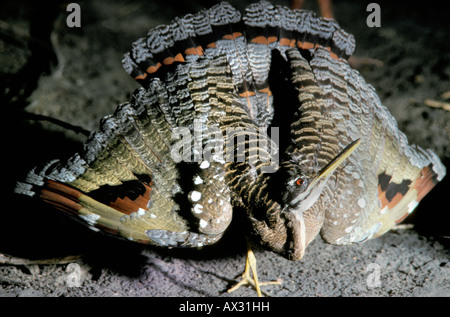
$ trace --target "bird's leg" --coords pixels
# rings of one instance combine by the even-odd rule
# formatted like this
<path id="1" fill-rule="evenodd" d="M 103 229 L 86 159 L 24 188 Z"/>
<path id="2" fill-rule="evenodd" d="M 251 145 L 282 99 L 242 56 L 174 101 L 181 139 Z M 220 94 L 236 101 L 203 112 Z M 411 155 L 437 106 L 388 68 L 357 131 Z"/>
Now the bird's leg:
<path id="1" fill-rule="evenodd" d="M 360 70 L 367 67 L 379 67 L 383 66 L 383 62 L 377 59 L 366 57 L 351 56 L 348 60 L 351 67 L 357 70 Z M 334 18 L 332 0 L 317 0 L 320 12 L 322 17 L 330 19 Z M 291 0 L 291 9 L 303 9 L 305 0 Z"/>
<path id="2" fill-rule="evenodd" d="M 326 18 L 331 19 L 334 17 L 333 14 L 332 1 L 330 0 L 318 0 L 318 3 L 320 11 L 322 17 Z"/>
<path id="3" fill-rule="evenodd" d="M 256 263 L 256 259 L 252 250 L 249 243 L 247 243 L 247 254 L 244 272 L 241 275 L 241 280 L 237 284 L 230 288 L 227 292 L 232 292 L 244 285 L 251 286 L 256 290 L 258 297 L 262 297 L 263 293 L 260 288 L 260 286 L 267 285 L 280 285 L 282 281 L 279 278 L 275 281 L 263 282 L 259 282 L 257 274 Z"/>
<path id="4" fill-rule="evenodd" d="M 291 6 L 290 4 L 291 9 L 301 9 L 305 6 L 304 5 L 305 0 L 291 0 Z"/>
<path id="5" fill-rule="evenodd" d="M 317 0 L 320 12 L 322 17 L 331 19 L 333 17 L 332 0 Z M 291 9 L 303 9 L 305 1 L 306 0 L 291 0 Z"/>

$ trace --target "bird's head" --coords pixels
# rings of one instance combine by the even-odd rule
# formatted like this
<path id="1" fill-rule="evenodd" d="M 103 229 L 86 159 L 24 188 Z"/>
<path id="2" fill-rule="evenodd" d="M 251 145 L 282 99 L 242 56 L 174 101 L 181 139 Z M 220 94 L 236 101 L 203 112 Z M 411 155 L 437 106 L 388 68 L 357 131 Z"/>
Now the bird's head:
<path id="1" fill-rule="evenodd" d="M 271 250 L 278 253 L 291 260 L 297 260 L 303 257 L 306 247 L 320 230 L 324 217 L 323 210 L 312 208 L 320 196 L 328 180 L 333 173 L 356 148 L 360 142 L 359 138 L 347 146 L 326 165 L 316 172 L 311 169 L 306 169 L 297 162 L 290 160 L 286 160 L 281 163 L 279 169 L 273 174 L 267 177 L 268 198 L 252 204 L 254 207 L 249 212 L 253 235 L 258 235 L 257 239 L 262 245 Z"/>

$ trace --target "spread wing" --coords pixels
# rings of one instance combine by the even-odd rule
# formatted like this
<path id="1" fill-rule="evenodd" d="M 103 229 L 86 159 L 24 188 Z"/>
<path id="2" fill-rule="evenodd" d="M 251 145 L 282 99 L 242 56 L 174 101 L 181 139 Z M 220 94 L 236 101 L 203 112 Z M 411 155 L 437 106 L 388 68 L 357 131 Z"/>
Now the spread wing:
<path id="1" fill-rule="evenodd" d="M 125 69 L 144 86 L 133 95 L 133 100 L 118 107 L 114 114 L 103 119 L 99 131 L 93 133 L 85 145 L 83 153 L 76 154 L 66 162 L 53 161 L 41 168 L 32 170 L 25 181 L 18 184 L 16 192 L 38 198 L 85 222 L 92 230 L 100 230 L 138 242 L 166 246 L 195 247 L 213 243 L 220 239 L 232 218 L 230 191 L 225 179 L 226 168 L 221 146 L 224 140 L 213 136 L 222 133 L 227 126 L 256 126 L 249 116 L 257 105 L 250 83 L 252 76 L 246 54 L 246 39 L 243 35 L 240 13 L 224 2 L 208 10 L 176 19 L 169 25 L 150 30 L 147 36 L 135 42 L 132 50 L 123 60 Z M 203 149 L 221 149 L 206 158 Z"/>
<path id="2" fill-rule="evenodd" d="M 311 12 L 286 9 L 263 1 L 249 6 L 244 16 L 225 2 L 206 10 L 176 19 L 168 25 L 159 26 L 134 43 L 131 52 L 125 55 L 123 62 L 126 71 L 144 86 L 134 94 L 132 101 L 119 106 L 114 114 L 103 119 L 99 131 L 92 134 L 83 151 L 65 162 L 54 161 L 30 172 L 26 180 L 18 184 L 16 192 L 42 199 L 73 216 L 81 219 L 94 230 L 101 230 L 140 242 L 168 246 L 194 247 L 216 242 L 228 226 L 232 216 L 232 199 L 226 177 L 226 165 L 221 155 L 205 161 L 202 149 L 220 147 L 222 140 L 213 136 L 228 126 L 259 127 L 268 128 L 282 108 L 277 108 L 270 86 L 270 72 L 274 70 L 272 57 L 275 49 L 287 61 L 287 50 L 298 49 L 309 54 L 304 70 L 310 72 L 305 78 L 316 80 L 313 86 L 323 89 L 316 94 L 325 97 L 320 110 L 336 128 L 340 149 L 359 137 L 362 141 L 358 149 L 328 183 L 319 201 L 312 207 L 326 211 L 322 234 L 328 242 L 342 244 L 360 241 L 382 234 L 411 211 L 420 200 L 445 174 L 445 169 L 433 152 L 409 145 L 386 108 L 382 106 L 372 87 L 366 84 L 360 75 L 349 67 L 345 59 L 353 53 L 354 38 L 345 32 L 332 20 L 318 18 Z M 183 162 L 173 148 L 182 151 L 190 163 Z M 246 178 L 253 169 L 245 167 Z"/>
<path id="3" fill-rule="evenodd" d="M 187 176 L 179 171 L 178 165 L 171 156 L 171 129 L 158 105 L 163 98 L 159 98 L 154 86 L 149 92 L 142 89 L 134 95 L 133 101 L 119 106 L 114 114 L 103 119 L 99 131 L 93 133 L 86 144 L 83 153 L 76 154 L 66 162 L 52 161 L 40 169 L 35 169 L 30 172 L 25 182 L 19 183 L 16 191 L 44 200 L 65 212 L 82 220 L 94 230 L 100 230 L 138 242 L 168 246 L 198 246 L 213 243 L 219 239 L 231 220 L 231 210 L 227 191 L 219 192 L 205 185 L 212 181 L 212 173 L 202 173 L 197 163 Z M 208 214 L 208 200 L 222 201 L 221 215 Z M 220 186 L 220 181 L 214 180 L 215 186 Z"/>
<path id="4" fill-rule="evenodd" d="M 321 232 L 323 237 L 330 243 L 343 244 L 358 242 L 381 235 L 406 218 L 414 209 L 420 201 L 445 175 L 445 168 L 434 152 L 414 145 L 409 145 L 406 136 L 398 129 L 396 121 L 387 108 L 382 105 L 373 87 L 367 83 L 357 71 L 352 69 L 345 60 L 331 58 L 327 51 L 319 47 L 315 52 L 310 63 L 317 81 L 325 93 L 327 101 L 327 111 L 334 120 L 337 129 L 340 147 L 360 137 L 361 143 L 357 150 L 348 158 L 348 162 L 330 180 L 317 207 L 326 209 L 325 221 Z"/>

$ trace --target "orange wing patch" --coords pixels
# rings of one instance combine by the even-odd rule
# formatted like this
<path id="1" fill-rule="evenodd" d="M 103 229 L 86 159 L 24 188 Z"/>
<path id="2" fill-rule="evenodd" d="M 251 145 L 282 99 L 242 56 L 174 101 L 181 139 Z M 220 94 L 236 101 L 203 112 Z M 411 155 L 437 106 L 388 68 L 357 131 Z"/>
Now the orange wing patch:
<path id="1" fill-rule="evenodd" d="M 202 56 L 203 54 L 203 48 L 200 46 L 196 46 L 198 47 L 192 47 L 188 48 L 184 51 L 185 55 L 198 55 Z"/>
<path id="2" fill-rule="evenodd" d="M 156 65 L 149 66 L 146 70 L 147 73 L 151 74 L 157 72 L 160 67 L 162 66 L 161 63 L 158 62 Z"/>
<path id="3" fill-rule="evenodd" d="M 83 208 L 79 203 L 79 198 L 82 194 L 81 192 L 68 186 L 58 182 L 50 180 L 46 180 L 45 184 L 41 190 L 40 194 L 40 198 L 44 201 L 52 205 L 56 208 L 66 213 L 73 215 L 78 215 L 78 211 Z"/>
<path id="4" fill-rule="evenodd" d="M 147 209 L 148 201 L 149 203 L 150 197 L 151 187 L 145 184 L 143 184 L 146 190 L 144 194 L 139 196 L 134 200 L 126 196 L 123 198 L 118 197 L 117 199 L 109 204 L 109 206 L 119 211 L 128 215 L 141 209 Z"/>
<path id="5" fill-rule="evenodd" d="M 148 74 L 146 72 L 145 74 L 141 74 L 135 77 L 135 80 L 145 80 L 145 78 L 146 78 Z"/>
<path id="6" fill-rule="evenodd" d="M 224 39 L 229 40 L 233 40 L 243 35 L 242 34 L 241 32 L 235 32 L 231 34 L 227 34 L 222 37 Z"/>
<path id="7" fill-rule="evenodd" d="M 297 45 L 299 48 L 306 49 L 310 49 L 315 48 L 315 45 L 313 43 L 309 42 L 305 42 L 297 41 Z"/>
<path id="8" fill-rule="evenodd" d="M 279 42 L 280 44 L 280 46 L 286 46 L 295 47 L 296 41 L 295 39 L 281 38 Z"/>
<path id="9" fill-rule="evenodd" d="M 264 88 L 259 90 L 258 91 L 260 92 L 269 95 L 267 96 L 272 96 L 272 93 L 270 89 L 268 88 Z"/>
<path id="10" fill-rule="evenodd" d="M 384 173 L 381 173 L 378 177 L 378 197 L 380 204 L 380 219 L 382 223 L 380 230 L 376 233 L 374 237 L 378 237 L 390 229 L 396 224 L 401 223 L 416 207 L 422 199 L 437 183 L 437 176 L 432 170 L 430 166 L 425 166 L 420 172 L 418 176 L 415 180 L 404 180 L 400 183 L 391 182 L 391 176 Z"/>
<path id="11" fill-rule="evenodd" d="M 251 40 L 251 43 L 262 44 L 267 45 L 271 43 L 275 42 L 279 39 L 277 37 L 273 36 L 269 36 L 268 38 L 264 36 L 257 36 Z"/>
<path id="12" fill-rule="evenodd" d="M 421 170 L 417 179 L 415 179 L 413 183 L 411 180 L 404 180 L 399 184 L 391 182 L 391 176 L 383 173 L 378 176 L 378 197 L 381 204 L 381 209 L 385 208 L 392 209 L 406 194 L 412 190 L 416 190 L 416 201 L 418 204 L 437 183 L 436 176 L 431 170 L 430 166 L 426 166 Z"/>
<path id="13" fill-rule="evenodd" d="M 420 202 L 437 183 L 437 175 L 431 170 L 430 166 L 426 166 L 426 167 L 422 169 L 420 173 L 420 177 L 416 180 L 414 187 L 417 191 L 417 202 Z"/>
<path id="14" fill-rule="evenodd" d="M 381 209 L 387 208 L 392 209 L 403 197 L 409 190 L 411 184 L 411 180 L 404 180 L 399 184 L 391 181 L 391 176 L 382 172 L 378 177 L 378 197 L 381 204 Z"/>
<path id="15" fill-rule="evenodd" d="M 163 64 L 166 65 L 170 65 L 177 61 L 179 62 L 183 62 L 185 61 L 181 53 L 179 53 L 173 57 L 170 56 L 165 58 L 163 61 Z"/>
<path id="16" fill-rule="evenodd" d="M 255 93 L 251 91 L 245 90 L 245 91 L 239 94 L 239 96 L 243 98 L 247 98 L 251 96 L 254 96 L 255 94 Z"/>

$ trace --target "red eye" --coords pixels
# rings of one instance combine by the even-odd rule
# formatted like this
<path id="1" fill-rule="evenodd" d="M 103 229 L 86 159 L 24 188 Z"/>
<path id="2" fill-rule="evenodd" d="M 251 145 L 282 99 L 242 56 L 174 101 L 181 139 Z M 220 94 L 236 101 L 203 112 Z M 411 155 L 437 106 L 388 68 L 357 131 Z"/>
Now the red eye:
<path id="1" fill-rule="evenodd" d="M 303 184 L 304 180 L 301 178 L 299 178 L 296 182 L 297 185 L 300 186 Z"/>

